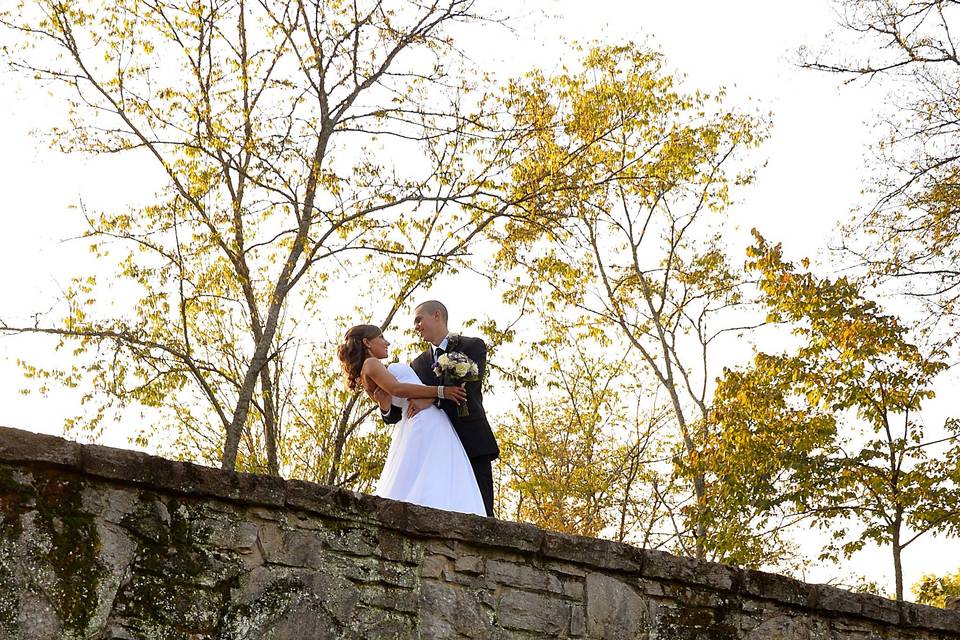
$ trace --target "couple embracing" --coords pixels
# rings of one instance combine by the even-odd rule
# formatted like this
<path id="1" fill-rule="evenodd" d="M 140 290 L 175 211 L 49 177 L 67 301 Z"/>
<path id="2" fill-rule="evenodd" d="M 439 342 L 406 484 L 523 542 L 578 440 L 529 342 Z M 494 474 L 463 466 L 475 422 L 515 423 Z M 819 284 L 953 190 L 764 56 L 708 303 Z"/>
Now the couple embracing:
<path id="1" fill-rule="evenodd" d="M 451 334 L 448 330 L 448 311 L 439 301 L 426 301 L 415 308 L 414 328 L 430 346 L 408 365 L 399 362 L 384 366 L 390 344 L 376 325 L 357 325 L 348 331 L 338 353 L 349 387 L 364 392 L 379 405 L 382 419 L 389 424 L 396 424 L 387 458 L 375 492 L 379 496 L 452 511 L 493 516 L 492 461 L 500 455 L 498 445 L 485 415 L 481 386 L 486 367 L 486 345 L 481 339 Z"/>

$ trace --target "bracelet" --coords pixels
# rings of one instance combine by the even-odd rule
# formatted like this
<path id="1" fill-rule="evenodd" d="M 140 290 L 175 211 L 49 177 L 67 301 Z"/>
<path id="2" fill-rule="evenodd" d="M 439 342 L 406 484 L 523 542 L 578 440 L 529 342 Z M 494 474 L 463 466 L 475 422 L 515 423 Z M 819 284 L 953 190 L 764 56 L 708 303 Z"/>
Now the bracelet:
<path id="1" fill-rule="evenodd" d="M 444 386 L 440 385 L 437 388 L 437 397 L 440 399 L 445 399 L 444 396 Z"/>

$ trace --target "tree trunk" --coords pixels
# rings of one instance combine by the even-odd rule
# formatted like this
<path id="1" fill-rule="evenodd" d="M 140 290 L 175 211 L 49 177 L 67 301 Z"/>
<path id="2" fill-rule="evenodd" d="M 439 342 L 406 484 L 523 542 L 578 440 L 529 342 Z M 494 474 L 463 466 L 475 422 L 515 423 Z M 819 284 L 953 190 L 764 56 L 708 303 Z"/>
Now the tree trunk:
<path id="1" fill-rule="evenodd" d="M 899 603 L 903 601 L 903 577 L 901 555 L 902 555 L 901 538 L 902 514 L 898 512 L 894 523 L 892 526 L 892 549 L 895 579 L 896 599 Z"/>
<path id="2" fill-rule="evenodd" d="M 277 431 L 276 416 L 274 410 L 274 398 L 270 368 L 268 364 L 261 372 L 261 383 L 264 423 L 264 434 L 269 476 L 279 476 L 279 469 L 277 453 Z"/>
<path id="3" fill-rule="evenodd" d="M 275 333 L 281 302 L 276 299 L 271 306 L 264 332 L 263 337 L 257 345 L 244 377 L 231 424 L 227 431 L 223 453 L 222 468 L 231 471 L 235 470 L 239 443 L 249 413 L 250 405 L 256 383 L 260 378 L 261 373 L 268 361 L 268 353 Z M 281 278 L 283 285 L 286 278 Z"/>
<path id="4" fill-rule="evenodd" d="M 254 353 L 243 380 L 232 422 L 227 431 L 224 446 L 222 468 L 231 471 L 235 469 L 237 453 L 240 437 L 249 412 L 250 404 L 256 383 L 268 361 L 269 350 L 275 336 L 281 308 L 294 282 L 293 275 L 297 264 L 303 254 L 312 218 L 321 166 L 333 124 L 326 122 L 320 133 L 311 163 L 311 170 L 299 219 L 299 225 L 292 246 L 270 297 L 270 304 L 261 339 L 256 344 Z"/>
<path id="5" fill-rule="evenodd" d="M 325 481 L 326 484 L 333 486 L 337 484 L 337 479 L 339 472 L 339 465 L 347 437 L 347 430 L 350 424 L 350 420 L 360 394 L 355 393 L 350 398 L 342 410 L 338 423 L 329 467 Z"/>

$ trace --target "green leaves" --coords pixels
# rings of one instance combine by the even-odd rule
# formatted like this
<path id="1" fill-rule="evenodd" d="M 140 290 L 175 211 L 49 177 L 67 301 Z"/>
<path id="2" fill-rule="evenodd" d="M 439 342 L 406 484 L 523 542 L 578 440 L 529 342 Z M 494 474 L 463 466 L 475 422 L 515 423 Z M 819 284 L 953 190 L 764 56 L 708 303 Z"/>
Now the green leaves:
<path id="1" fill-rule="evenodd" d="M 939 576 L 932 574 L 925 575 L 911 587 L 917 603 L 940 607 L 946 607 L 946 598 L 951 597 L 960 597 L 960 570 L 953 573 L 949 573 Z"/>
<path id="2" fill-rule="evenodd" d="M 643 415 L 631 414 L 627 397 L 637 372 L 630 370 L 625 358 L 618 361 L 590 354 L 599 350 L 586 331 L 551 323 L 549 330 L 531 346 L 535 357 L 526 357 L 509 369 L 534 383 L 516 388 L 517 408 L 501 419 L 498 432 L 501 448 L 500 468 L 504 469 L 499 492 L 501 511 L 518 520 L 530 522 L 555 530 L 589 536 L 614 535 L 618 538 L 649 542 L 649 531 L 643 530 L 650 513 L 643 508 L 644 491 L 659 473 L 649 463 L 655 455 L 654 431 Z"/>
<path id="3" fill-rule="evenodd" d="M 845 529 L 836 529 L 835 543 L 824 552 L 831 557 L 836 551 L 848 557 L 862 548 L 865 540 L 892 547 L 898 599 L 903 595 L 901 552 L 927 532 L 957 533 L 958 521 L 955 493 L 958 444 L 956 430 L 943 441 L 927 442 L 923 423 L 914 417 L 932 393 L 935 378 L 947 368 L 944 350 L 936 345 L 922 347 L 913 341 L 914 331 L 865 296 L 863 283 L 847 278 L 821 278 L 784 260 L 781 245 L 771 246 L 754 230 L 755 243 L 749 250 L 748 268 L 758 274 L 764 303 L 777 321 L 787 323 L 801 342 L 794 353 L 779 355 L 757 354 L 751 371 L 727 373 L 719 383 L 714 417 L 722 428 L 718 448 L 726 447 L 752 418 L 762 415 L 765 427 L 787 439 L 768 450 L 763 439 L 749 433 L 749 452 L 761 460 L 773 459 L 793 480 L 783 495 L 800 509 L 810 511 L 825 524 L 840 518 L 860 531 L 849 538 Z M 852 431 L 846 417 L 852 413 L 861 421 L 862 432 Z M 730 460 L 718 455 L 708 466 L 723 470 Z M 927 452 L 940 448 L 946 455 L 937 462 Z M 752 398 L 764 389 L 771 391 L 757 402 Z M 759 480 L 748 475 L 751 486 Z"/>

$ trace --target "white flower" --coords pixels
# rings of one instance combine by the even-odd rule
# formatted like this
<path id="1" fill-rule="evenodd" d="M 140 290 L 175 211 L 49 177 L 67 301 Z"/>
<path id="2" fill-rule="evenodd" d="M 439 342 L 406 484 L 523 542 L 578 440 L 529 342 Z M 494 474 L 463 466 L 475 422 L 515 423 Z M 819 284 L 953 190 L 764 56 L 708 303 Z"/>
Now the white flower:
<path id="1" fill-rule="evenodd" d="M 456 364 L 454 368 L 455 374 L 459 377 L 464 377 L 473 370 L 470 364 L 466 362 L 461 362 Z"/>

